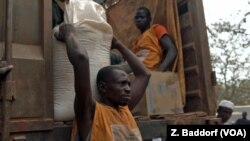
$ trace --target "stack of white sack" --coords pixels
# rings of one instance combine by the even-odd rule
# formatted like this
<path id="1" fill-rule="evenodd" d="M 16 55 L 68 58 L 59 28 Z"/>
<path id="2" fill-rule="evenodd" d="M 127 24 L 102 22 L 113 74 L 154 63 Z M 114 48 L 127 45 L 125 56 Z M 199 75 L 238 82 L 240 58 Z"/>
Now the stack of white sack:
<path id="1" fill-rule="evenodd" d="M 113 31 L 111 26 L 107 23 L 105 10 L 102 6 L 96 3 L 91 0 L 70 0 L 69 3 L 65 4 L 64 22 L 67 23 L 73 24 L 76 29 L 76 35 L 80 43 L 81 48 L 86 48 L 87 50 L 90 61 L 90 76 L 91 81 L 93 96 L 97 101 L 99 98 L 96 85 L 96 77 L 97 73 L 102 67 L 110 65 L 110 51 L 111 43 L 113 36 Z M 57 121 L 66 121 L 73 120 L 74 116 L 74 111 L 73 107 L 75 94 L 74 85 L 74 81 L 73 68 L 68 59 L 65 44 L 56 40 L 53 36 L 53 77 L 54 103 L 54 119 Z M 60 26 L 56 26 L 53 30 L 54 33 L 58 31 L 59 27 Z"/>

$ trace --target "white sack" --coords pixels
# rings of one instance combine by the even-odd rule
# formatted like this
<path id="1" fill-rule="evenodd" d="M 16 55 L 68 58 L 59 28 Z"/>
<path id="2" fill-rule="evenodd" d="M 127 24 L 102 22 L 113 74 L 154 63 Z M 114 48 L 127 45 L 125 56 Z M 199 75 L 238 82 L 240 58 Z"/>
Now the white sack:
<path id="1" fill-rule="evenodd" d="M 96 86 L 96 77 L 97 73 L 102 67 L 110 65 L 110 49 L 111 43 L 113 36 L 113 32 L 111 26 L 106 22 L 106 18 L 105 11 L 100 5 L 90 0 L 71 0 L 65 7 L 65 23 L 69 23 L 73 24 L 76 29 L 76 35 L 80 43 L 81 48 L 86 48 L 87 50 L 90 61 L 90 76 L 93 96 L 96 100 L 100 100 L 99 99 Z M 54 54 L 53 60 L 54 66 L 53 64 L 54 94 L 54 117 L 56 121 L 63 121 L 72 120 L 74 117 L 74 111 L 73 106 L 75 94 L 74 87 L 74 81 L 73 68 L 68 59 L 65 44 L 59 41 L 54 38 L 53 43 L 54 43 L 53 56 Z M 58 30 L 58 26 L 54 28 L 54 32 Z"/>

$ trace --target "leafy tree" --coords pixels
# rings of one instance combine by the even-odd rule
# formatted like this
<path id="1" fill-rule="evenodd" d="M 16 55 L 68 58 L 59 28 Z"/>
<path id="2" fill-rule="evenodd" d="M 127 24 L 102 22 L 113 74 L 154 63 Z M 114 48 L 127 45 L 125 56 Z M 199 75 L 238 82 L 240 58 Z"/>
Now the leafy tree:
<path id="1" fill-rule="evenodd" d="M 250 31 L 246 30 L 247 20 L 247 16 L 250 15 L 250 12 L 247 12 L 238 23 L 234 24 L 228 21 L 223 21 L 221 20 L 208 26 L 207 28 L 210 46 L 212 63 L 213 68 L 216 72 L 217 76 L 217 80 L 220 88 L 217 94 L 218 100 L 225 99 L 229 99 L 233 101 L 237 104 L 245 104 L 247 99 L 247 103 L 250 103 L 250 89 L 249 84 L 250 86 L 250 57 L 249 53 L 250 43 Z"/>

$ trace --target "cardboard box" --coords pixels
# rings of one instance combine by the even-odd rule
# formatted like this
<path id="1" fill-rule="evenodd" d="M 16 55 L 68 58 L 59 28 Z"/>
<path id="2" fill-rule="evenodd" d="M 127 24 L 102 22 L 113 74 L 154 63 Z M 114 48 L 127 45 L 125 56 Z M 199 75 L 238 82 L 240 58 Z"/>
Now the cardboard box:
<path id="1" fill-rule="evenodd" d="M 138 104 L 132 111 L 133 115 L 136 116 L 144 116 L 157 115 L 170 114 L 183 113 L 183 108 L 184 106 L 182 102 L 182 98 L 180 90 L 178 75 L 177 73 L 169 72 L 161 72 L 151 71 L 151 77 L 148 86 L 146 90 L 146 94 L 144 96 Z"/>

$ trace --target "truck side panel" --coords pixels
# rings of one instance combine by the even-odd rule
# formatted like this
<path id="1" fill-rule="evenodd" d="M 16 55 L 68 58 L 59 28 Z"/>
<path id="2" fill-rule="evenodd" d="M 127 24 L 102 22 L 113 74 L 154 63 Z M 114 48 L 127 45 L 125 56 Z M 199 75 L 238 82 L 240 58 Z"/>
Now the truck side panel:
<path id="1" fill-rule="evenodd" d="M 14 68 L 12 72 L 12 80 L 14 83 L 10 89 L 14 89 L 15 93 L 13 96 L 14 99 L 11 105 L 7 110 L 10 111 L 10 117 L 9 121 L 10 133 L 14 138 L 26 138 L 25 132 L 29 132 L 39 131 L 41 137 L 40 141 L 48 141 L 52 139 L 47 137 L 52 133 L 53 123 L 53 104 L 52 81 L 52 55 L 51 34 L 52 24 L 51 11 L 52 0 L 19 0 L 17 1 L 13 1 L 13 20 L 12 31 L 13 36 L 12 47 L 12 61 Z M 3 25 L 5 19 L 1 18 L 1 24 Z M 4 33 L 3 28 L 1 28 L 0 33 Z M 6 116 L 3 112 L 0 116 Z M 27 138 L 26 141 L 33 141 Z M 6 54 L 2 53 L 3 57 Z"/>

